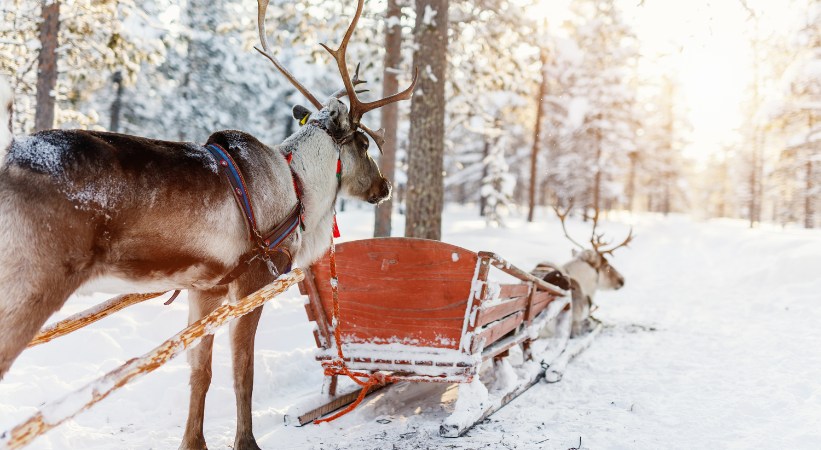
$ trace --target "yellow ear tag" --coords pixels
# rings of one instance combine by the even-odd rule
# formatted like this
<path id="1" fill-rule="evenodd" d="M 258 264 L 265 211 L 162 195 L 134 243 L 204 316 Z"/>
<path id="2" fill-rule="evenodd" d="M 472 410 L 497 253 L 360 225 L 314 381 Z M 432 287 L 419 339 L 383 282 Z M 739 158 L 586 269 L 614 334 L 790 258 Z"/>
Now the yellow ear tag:
<path id="1" fill-rule="evenodd" d="M 304 126 L 307 122 L 311 115 L 311 114 L 309 111 L 299 122 L 300 126 Z"/>

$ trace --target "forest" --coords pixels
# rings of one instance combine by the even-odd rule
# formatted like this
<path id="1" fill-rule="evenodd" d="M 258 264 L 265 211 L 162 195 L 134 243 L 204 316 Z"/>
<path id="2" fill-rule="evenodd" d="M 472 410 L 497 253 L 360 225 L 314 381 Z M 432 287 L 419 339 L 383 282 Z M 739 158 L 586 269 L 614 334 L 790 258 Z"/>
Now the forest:
<path id="1" fill-rule="evenodd" d="M 389 133 L 381 164 L 396 186 L 393 204 L 382 206 L 377 234 L 390 235 L 387 213 L 424 214 L 421 202 L 440 212 L 444 201 L 474 205 L 489 224 L 502 226 L 511 213 L 532 216 L 535 205 L 574 204 L 580 212 L 593 209 L 688 213 L 701 218 L 723 217 L 811 228 L 819 226 L 821 178 L 821 7 L 813 0 L 790 0 L 790 6 L 751 0 L 728 1 L 720 12 L 735 23 L 704 25 L 691 19 L 707 13 L 707 3 L 697 2 L 681 15 L 670 2 L 595 0 L 549 2 L 541 0 L 416 1 L 384 0 L 370 1 L 349 49 L 372 93 L 391 93 L 409 81 L 415 66 L 421 73 L 414 100 L 382 111 L 381 124 Z M 204 141 L 211 132 L 239 128 L 274 146 L 299 126 L 290 117 L 291 106 L 305 101 L 252 47 L 257 44 L 255 2 L 227 0 L 5 0 L 0 8 L 0 72 L 11 78 L 15 91 L 14 132 L 21 135 L 48 128 L 100 129 L 168 140 Z M 329 57 L 317 43 L 339 39 L 356 2 L 273 1 L 269 7 L 268 30 L 279 59 L 306 85 L 328 95 L 339 85 Z M 678 15 L 684 23 L 678 28 L 658 31 L 658 14 Z M 437 237 L 436 224 L 427 224 L 407 235 Z M 738 94 L 727 98 L 725 85 Z"/>
<path id="2" fill-rule="evenodd" d="M 4 0 L 0 4 L 0 291 L 0 450 L 149 448 L 214 449 L 499 449 L 819 448 L 821 356 L 809 350 L 821 342 L 821 230 L 821 1 L 812 0 Z"/>

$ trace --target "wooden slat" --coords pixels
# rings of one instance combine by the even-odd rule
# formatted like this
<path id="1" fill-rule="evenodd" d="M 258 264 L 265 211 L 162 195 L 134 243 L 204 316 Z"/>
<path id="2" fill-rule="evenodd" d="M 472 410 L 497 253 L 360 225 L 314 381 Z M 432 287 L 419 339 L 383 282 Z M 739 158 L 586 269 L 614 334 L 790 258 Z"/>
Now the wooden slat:
<path id="1" fill-rule="evenodd" d="M 502 284 L 500 287 L 500 291 L 498 297 L 501 299 L 511 298 L 525 296 L 529 294 L 530 290 L 530 285 L 523 283 L 519 283 L 515 284 Z"/>
<path id="2" fill-rule="evenodd" d="M 527 336 L 520 334 L 518 335 L 513 335 L 502 338 L 493 344 L 483 349 L 482 354 L 482 359 L 485 360 L 496 356 L 525 341 Z"/>
<path id="3" fill-rule="evenodd" d="M 545 309 L 556 297 L 548 292 L 536 292 L 533 296 L 532 304 L 531 309 L 531 319 L 535 317 Z"/>
<path id="4" fill-rule="evenodd" d="M 479 327 L 483 326 L 516 312 L 525 310 L 528 304 L 529 296 L 522 296 L 520 297 L 511 299 L 507 301 L 493 305 L 488 307 L 484 306 L 479 309 L 476 320 L 476 326 Z"/>
<path id="5" fill-rule="evenodd" d="M 520 325 L 524 320 L 524 312 L 520 311 L 490 325 L 485 329 L 474 336 L 471 348 L 472 352 L 477 352 L 481 348 L 489 346 Z"/>
<path id="6" fill-rule="evenodd" d="M 324 404 L 299 416 L 298 421 L 299 426 L 303 426 L 352 403 L 357 399 L 361 392 L 361 390 L 358 390 L 340 395 L 330 400 Z M 366 395 L 369 395 L 376 391 L 381 389 L 388 384 L 383 384 L 381 385 L 375 385 L 371 386 Z"/>
<path id="7" fill-rule="evenodd" d="M 523 281 L 534 283 L 539 290 L 550 292 L 556 295 L 562 296 L 566 294 L 566 292 L 555 286 L 546 282 L 519 268 L 511 264 L 498 255 L 492 252 L 480 252 L 477 254 L 481 257 L 486 257 L 490 258 L 491 264 L 495 267 L 510 275 Z"/>
<path id="8" fill-rule="evenodd" d="M 319 334 L 317 336 L 318 348 L 330 348 L 331 344 L 331 339 L 330 337 L 332 332 L 330 328 L 328 315 L 326 316 L 322 306 L 322 301 L 319 292 L 316 287 L 313 269 L 305 269 L 305 278 L 301 283 L 305 288 L 309 298 L 309 304 L 313 312 L 312 317 L 316 321 Z"/>
<path id="9" fill-rule="evenodd" d="M 474 342 L 474 333 L 477 328 L 476 321 L 469 319 L 478 315 L 478 311 L 482 303 L 486 301 L 489 296 L 487 282 L 491 266 L 489 257 L 479 257 L 477 261 L 476 276 L 471 282 L 481 286 L 478 292 L 474 292 L 467 310 L 459 345 L 461 349 L 466 352 L 475 353 L 472 349 Z"/>
<path id="10" fill-rule="evenodd" d="M 398 341 L 414 345 L 457 349 L 460 340 L 477 260 L 476 253 L 438 241 L 402 238 L 384 238 L 349 242 L 338 245 L 336 251 L 343 341 L 347 343 L 366 342 L 387 342 Z M 325 317 L 332 317 L 332 297 L 329 278 L 328 255 L 311 267 Z"/>
<path id="11" fill-rule="evenodd" d="M 316 318 L 313 310 L 313 306 L 309 303 L 306 303 L 303 305 L 307 316 L 309 321 L 316 321 Z"/>

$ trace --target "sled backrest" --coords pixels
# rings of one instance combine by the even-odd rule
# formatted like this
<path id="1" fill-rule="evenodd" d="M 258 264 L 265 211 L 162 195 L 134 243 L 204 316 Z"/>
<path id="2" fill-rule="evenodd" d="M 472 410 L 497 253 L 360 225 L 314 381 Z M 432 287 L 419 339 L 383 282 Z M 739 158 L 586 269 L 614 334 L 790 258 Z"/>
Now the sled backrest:
<path id="1" fill-rule="evenodd" d="M 419 347 L 459 350 L 465 324 L 465 317 L 471 295 L 478 257 L 475 253 L 449 244 L 431 240 L 400 238 L 382 238 L 347 242 L 336 246 L 336 258 L 339 287 L 342 342 L 346 344 L 401 344 Z M 310 274 L 303 284 L 303 291 L 311 296 L 311 301 L 306 306 L 310 319 L 318 321 L 317 344 L 322 348 L 330 348 L 330 325 L 333 315 L 329 260 L 327 256 L 311 266 Z"/>
<path id="2" fill-rule="evenodd" d="M 346 359 L 373 370 L 397 370 L 396 366 L 428 364 L 471 368 L 465 375 L 476 370 L 481 360 L 502 354 L 508 349 L 529 339 L 521 325 L 528 325 L 556 299 L 565 295 L 563 291 L 516 267 L 493 252 L 476 253 L 444 242 L 407 238 L 378 238 L 348 242 L 335 246 L 339 287 L 342 343 L 346 345 Z M 328 350 L 317 355 L 320 360 L 332 358 L 334 354 L 332 335 L 333 305 L 328 254 L 312 266 L 300 288 L 309 298 L 306 307 L 309 319 L 318 323 L 314 332 L 318 348 Z M 498 277 L 508 278 L 508 284 L 487 281 Z M 389 362 L 391 369 L 380 366 Z"/>

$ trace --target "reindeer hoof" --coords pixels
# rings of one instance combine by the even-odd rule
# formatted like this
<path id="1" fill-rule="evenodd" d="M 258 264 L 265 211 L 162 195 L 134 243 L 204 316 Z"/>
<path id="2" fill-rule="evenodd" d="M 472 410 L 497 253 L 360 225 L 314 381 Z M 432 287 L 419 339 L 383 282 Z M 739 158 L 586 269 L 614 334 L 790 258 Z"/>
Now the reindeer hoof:
<path id="1" fill-rule="evenodd" d="M 237 436 L 234 445 L 234 450 L 261 450 L 261 449 L 256 442 L 254 437 L 252 436 L 241 437 Z"/>
<path id="2" fill-rule="evenodd" d="M 208 450 L 206 445 L 204 441 L 200 442 L 192 443 L 189 443 L 183 442 L 178 449 L 179 450 Z"/>

